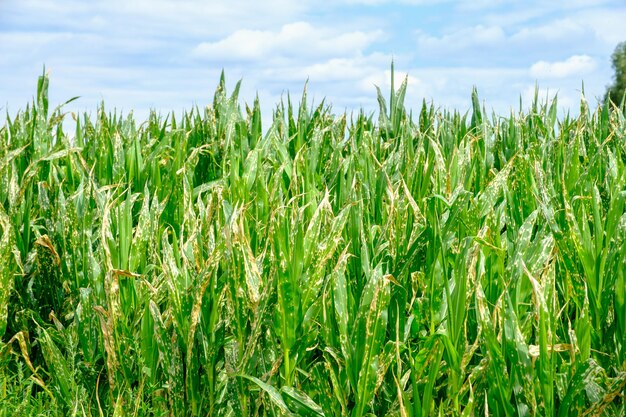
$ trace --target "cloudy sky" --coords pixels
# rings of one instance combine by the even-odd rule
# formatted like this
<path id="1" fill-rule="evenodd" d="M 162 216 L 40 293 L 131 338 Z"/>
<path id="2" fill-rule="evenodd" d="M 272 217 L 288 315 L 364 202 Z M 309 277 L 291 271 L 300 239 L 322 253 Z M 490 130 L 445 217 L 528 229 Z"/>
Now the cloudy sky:
<path id="1" fill-rule="evenodd" d="M 298 97 L 307 79 L 309 96 L 317 102 L 326 97 L 336 113 L 363 107 L 370 112 L 376 109 L 375 84 L 386 90 L 389 85 L 390 62 L 394 59 L 398 78 L 408 73 L 407 105 L 416 109 L 424 98 L 439 107 L 468 110 L 473 84 L 487 108 L 503 114 L 519 107 L 520 96 L 528 104 L 537 84 L 541 95 L 558 93 L 561 109 L 577 109 L 583 81 L 587 99 L 593 106 L 613 77 L 609 58 L 617 43 L 626 39 L 626 3 L 622 0 L 456 0 L 339 0 L 326 2 L 309 0 L 275 0 L 255 1 L 233 0 L 136 0 L 0 0 L 0 111 L 13 114 L 31 100 L 44 64 L 51 77 L 50 98 L 55 105 L 77 95 L 82 97 L 70 105 L 70 110 L 95 112 L 99 102 L 143 118 L 151 107 L 165 113 L 209 104 L 223 67 L 230 87 L 242 78 L 242 99 L 249 102 L 259 95 L 266 117 L 276 103 L 289 92 Z"/>

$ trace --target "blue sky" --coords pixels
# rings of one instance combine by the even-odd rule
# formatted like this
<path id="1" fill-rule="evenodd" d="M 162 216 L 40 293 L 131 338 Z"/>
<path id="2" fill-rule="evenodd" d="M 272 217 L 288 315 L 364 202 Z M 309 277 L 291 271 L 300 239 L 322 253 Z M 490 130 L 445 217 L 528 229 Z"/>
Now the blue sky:
<path id="1" fill-rule="evenodd" d="M 361 108 L 374 112 L 377 106 L 374 84 L 388 90 L 390 62 L 394 59 L 398 80 L 408 73 L 407 105 L 416 109 L 424 99 L 440 107 L 468 110 L 472 86 L 476 86 L 486 107 L 504 115 L 519 107 L 520 96 L 528 104 L 537 84 L 541 97 L 558 93 L 561 111 L 577 112 L 583 80 L 586 98 L 593 107 L 612 79 L 610 56 L 617 43 L 626 39 L 626 5 L 625 1 L 581 0 L 523 1 L 491 0 L 456 1 L 420 0 L 340 0 L 331 2 L 275 0 L 257 1 L 229 0 L 202 1 L 124 0 L 91 1 L 65 0 L 0 0 L 0 110 L 14 114 L 32 99 L 44 63 L 51 78 L 50 97 L 54 105 L 76 96 L 82 96 L 67 109 L 95 113 L 98 103 L 144 118 L 151 107 L 165 113 L 209 104 L 223 67 L 230 87 L 242 78 L 242 99 L 251 102 L 258 93 L 267 119 L 272 108 L 288 92 L 299 97 L 308 78 L 308 94 L 318 102 L 325 96 L 335 112 Z"/>

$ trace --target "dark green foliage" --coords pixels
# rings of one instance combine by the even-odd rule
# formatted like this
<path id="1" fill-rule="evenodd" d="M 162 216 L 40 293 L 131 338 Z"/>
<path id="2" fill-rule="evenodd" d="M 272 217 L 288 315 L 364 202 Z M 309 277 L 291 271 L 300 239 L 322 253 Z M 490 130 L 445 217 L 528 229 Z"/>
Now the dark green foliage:
<path id="1" fill-rule="evenodd" d="M 626 42 L 622 42 L 617 45 L 611 57 L 612 65 L 614 72 L 614 78 L 612 84 L 608 86 L 604 98 L 605 102 L 611 102 L 619 106 L 624 102 L 626 91 Z"/>

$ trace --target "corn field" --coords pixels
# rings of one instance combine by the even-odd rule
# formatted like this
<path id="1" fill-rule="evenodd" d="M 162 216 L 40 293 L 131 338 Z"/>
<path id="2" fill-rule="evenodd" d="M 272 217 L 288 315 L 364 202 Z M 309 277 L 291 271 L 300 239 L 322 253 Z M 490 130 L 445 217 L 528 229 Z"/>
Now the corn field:
<path id="1" fill-rule="evenodd" d="M 223 74 L 211 105 L 175 116 L 152 113 L 143 124 L 101 106 L 94 117 L 48 109 L 48 76 L 41 75 L 34 102 L 5 122 L 0 134 L 0 416 L 400 416 L 624 416 L 626 409 L 626 124 L 624 110 L 608 102 L 593 111 L 582 97 L 579 117 L 557 117 L 557 101 L 534 100 L 529 109 L 504 117 L 486 113 L 474 90 L 468 113 L 439 109 L 426 103 L 414 114 L 404 106 L 406 83 L 378 93 L 379 114 L 335 114 L 327 103 L 312 105 L 304 94 L 298 104 L 288 98 L 274 108 L 272 125 L 262 127 L 259 100 L 250 107 L 239 103 L 239 83 L 229 95 Z"/>

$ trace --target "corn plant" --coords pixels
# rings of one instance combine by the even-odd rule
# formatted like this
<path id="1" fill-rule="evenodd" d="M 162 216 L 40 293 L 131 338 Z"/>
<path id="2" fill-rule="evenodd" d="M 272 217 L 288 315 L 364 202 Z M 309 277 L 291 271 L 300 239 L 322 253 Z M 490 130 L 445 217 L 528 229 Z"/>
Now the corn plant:
<path id="1" fill-rule="evenodd" d="M 471 109 L 464 113 L 424 103 L 414 112 L 404 106 L 407 84 L 392 85 L 388 97 L 378 90 L 378 113 L 335 114 L 328 103 L 312 104 L 304 92 L 298 104 L 289 97 L 274 108 L 271 126 L 262 126 L 261 103 L 241 104 L 238 83 L 229 95 L 223 73 L 211 104 L 176 115 L 151 115 L 142 123 L 101 106 L 94 118 L 48 107 L 48 76 L 40 76 L 34 101 L 14 116 L 7 115 L 0 139 L 0 415 L 342 416 L 519 415 L 625 415 L 626 383 L 626 124 L 624 109 L 607 102 L 593 111 L 582 96 L 579 115 L 558 117 L 557 101 L 539 102 L 537 94 L 527 110 L 504 116 L 487 113 L 474 89 Z"/>

